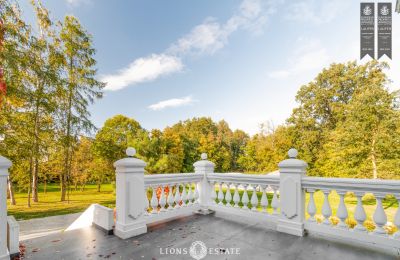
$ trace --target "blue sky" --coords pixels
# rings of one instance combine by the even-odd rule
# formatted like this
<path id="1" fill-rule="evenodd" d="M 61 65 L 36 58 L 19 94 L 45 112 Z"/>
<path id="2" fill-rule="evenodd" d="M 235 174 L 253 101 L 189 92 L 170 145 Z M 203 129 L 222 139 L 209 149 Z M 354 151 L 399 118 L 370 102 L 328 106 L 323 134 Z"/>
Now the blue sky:
<path id="1" fill-rule="evenodd" d="M 119 113 L 137 119 L 145 129 L 157 128 L 162 129 L 179 121 L 198 116 L 209 116 L 216 120 L 225 119 L 233 129 L 242 129 L 251 134 L 258 133 L 260 123 L 269 121 L 277 125 L 283 123 L 296 105 L 295 96 L 300 86 L 312 80 L 322 68 L 332 63 L 359 59 L 359 0 L 307 0 L 303 1 L 263 0 L 196 0 L 192 1 L 178 0 L 109 1 L 105 0 L 46 0 L 45 5 L 50 9 L 52 17 L 60 20 L 68 13 L 78 17 L 85 28 L 93 35 L 100 78 L 108 83 L 104 98 L 96 102 L 90 109 L 95 126 L 101 127 L 106 119 Z M 400 14 L 393 13 L 393 60 L 389 74 L 394 81 L 390 88 L 397 89 L 400 83 L 400 56 L 398 52 L 400 45 Z M 32 9 L 26 0 L 21 0 L 20 4 L 27 19 L 33 22 Z"/>

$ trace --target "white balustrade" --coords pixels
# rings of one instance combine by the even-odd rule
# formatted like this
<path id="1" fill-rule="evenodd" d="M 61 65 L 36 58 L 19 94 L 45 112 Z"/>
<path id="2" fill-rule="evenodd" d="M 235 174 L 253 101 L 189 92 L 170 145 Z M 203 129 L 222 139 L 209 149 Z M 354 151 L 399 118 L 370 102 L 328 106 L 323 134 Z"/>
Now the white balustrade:
<path id="1" fill-rule="evenodd" d="M 183 174 L 158 174 L 144 175 L 144 169 L 145 163 L 135 158 L 126 158 L 116 162 L 117 172 L 117 213 L 116 234 L 124 239 L 147 231 L 146 225 L 152 223 L 192 214 L 197 211 L 206 214 L 213 212 L 232 218 L 237 215 L 239 221 L 254 219 L 266 226 L 274 228 L 280 232 L 302 236 L 306 230 L 310 234 L 315 233 L 352 243 L 365 244 L 372 247 L 383 247 L 400 251 L 400 206 L 396 211 L 392 223 L 399 229 L 395 234 L 388 236 L 386 228 L 388 217 L 385 211 L 386 195 L 395 196 L 400 202 L 400 181 L 366 180 L 343 178 L 306 177 L 306 170 L 307 164 L 303 161 L 296 159 L 297 151 L 292 148 L 289 152 L 289 159 L 282 161 L 279 165 L 280 175 L 265 175 L 230 173 L 214 173 L 214 164 L 208 160 L 205 154 L 201 155 L 201 160 L 194 164 L 195 173 Z M 364 194 L 371 194 L 375 196 L 376 205 L 373 216 L 367 216 L 363 198 Z M 367 220 L 372 220 L 376 226 L 374 230 L 367 230 L 365 225 Z M 322 223 L 317 222 L 317 212 L 321 212 L 323 219 Z M 337 222 L 331 214 L 335 212 L 339 222 L 336 226 L 331 224 Z M 317 201 L 323 201 L 321 208 L 317 208 Z M 308 204 L 305 200 L 306 190 L 309 194 Z M 339 197 L 339 204 L 332 203 L 336 201 L 335 197 Z M 348 209 L 355 215 L 349 217 Z M 144 186 L 144 193 L 135 191 L 140 191 Z M 309 218 L 305 219 L 307 211 Z M 141 199 L 143 203 L 137 203 Z"/>

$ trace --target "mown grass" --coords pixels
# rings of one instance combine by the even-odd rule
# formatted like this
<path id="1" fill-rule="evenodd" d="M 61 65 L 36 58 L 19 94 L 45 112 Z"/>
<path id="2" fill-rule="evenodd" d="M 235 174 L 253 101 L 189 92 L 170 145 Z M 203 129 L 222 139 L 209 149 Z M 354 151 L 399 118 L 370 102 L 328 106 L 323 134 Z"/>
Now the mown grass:
<path id="1" fill-rule="evenodd" d="M 61 202 L 60 199 L 60 189 L 58 184 L 47 185 L 47 191 L 45 194 L 41 185 L 39 188 L 39 202 L 36 203 L 31 200 L 31 207 L 27 207 L 27 193 L 15 193 L 16 201 L 16 205 L 10 205 L 8 200 L 8 215 L 12 215 L 16 217 L 17 220 L 37 218 L 81 212 L 85 210 L 91 203 L 97 203 L 111 208 L 115 207 L 115 196 L 113 193 L 113 188 L 111 184 L 105 184 L 101 186 L 101 191 L 97 193 L 97 185 L 86 185 L 84 192 L 79 190 L 75 191 L 72 188 L 69 197 L 69 201 Z"/>

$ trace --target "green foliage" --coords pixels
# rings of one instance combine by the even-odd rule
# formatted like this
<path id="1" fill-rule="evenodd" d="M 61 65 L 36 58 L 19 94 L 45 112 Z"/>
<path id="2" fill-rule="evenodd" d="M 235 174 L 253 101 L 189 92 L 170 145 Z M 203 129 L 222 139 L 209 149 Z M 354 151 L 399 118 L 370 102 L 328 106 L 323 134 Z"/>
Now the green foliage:
<path id="1" fill-rule="evenodd" d="M 279 126 L 263 125 L 261 132 L 251 137 L 241 130 L 233 131 L 225 121 L 215 122 L 209 117 L 194 118 L 179 122 L 162 130 L 146 130 L 134 119 L 121 115 L 108 119 L 102 128 L 97 131 L 91 121 L 88 106 L 101 97 L 104 83 L 97 80 L 96 60 L 91 36 L 82 26 L 77 18 L 67 15 L 62 22 L 52 20 L 48 10 L 38 1 L 31 1 L 36 15 L 37 29 L 26 23 L 21 17 L 19 5 L 13 0 L 0 0 L 0 18 L 3 22 L 4 42 L 0 52 L 0 65 L 4 71 L 8 94 L 0 96 L 0 154 L 13 160 L 10 178 L 20 190 L 28 191 L 28 206 L 32 190 L 34 202 L 38 201 L 37 190 L 39 182 L 61 182 L 61 200 L 66 200 L 68 184 L 74 184 L 76 188 L 84 189 L 87 182 L 97 183 L 99 188 L 102 183 L 112 181 L 114 177 L 113 162 L 124 157 L 126 148 L 130 146 L 137 148 L 137 156 L 147 162 L 146 171 L 151 174 L 160 173 L 193 172 L 193 165 L 204 151 L 216 165 L 215 172 L 239 171 L 244 172 L 269 172 L 277 170 L 277 164 L 286 157 L 287 151 L 292 147 L 299 149 L 299 157 L 309 164 L 308 175 L 340 177 L 398 179 L 400 175 L 400 121 L 398 92 L 391 92 L 387 87 L 389 80 L 386 75 L 387 64 L 373 61 L 361 65 L 354 62 L 331 65 L 318 74 L 316 78 L 300 88 L 296 96 L 298 104 L 285 124 Z"/>
<path id="2" fill-rule="evenodd" d="M 31 2 L 36 15 L 37 29 L 22 20 L 18 4 L 14 1 L 0 0 L 0 17 L 3 22 L 4 39 L 3 46 L 0 52 L 0 64 L 4 72 L 7 89 L 6 95 L 0 96 L 0 153 L 13 161 L 14 166 L 11 170 L 11 179 L 28 190 L 28 206 L 30 202 L 30 193 L 32 189 L 34 202 L 38 201 L 37 190 L 39 178 L 47 181 L 49 175 L 59 174 L 63 190 L 61 200 L 65 199 L 66 184 L 69 177 L 73 155 L 80 134 L 88 134 L 94 127 L 89 118 L 88 105 L 102 96 L 101 90 L 105 84 L 96 80 L 96 74 L 94 54 L 91 37 L 81 26 L 76 18 L 67 15 L 63 23 L 51 19 L 48 11 L 39 0 Z"/>

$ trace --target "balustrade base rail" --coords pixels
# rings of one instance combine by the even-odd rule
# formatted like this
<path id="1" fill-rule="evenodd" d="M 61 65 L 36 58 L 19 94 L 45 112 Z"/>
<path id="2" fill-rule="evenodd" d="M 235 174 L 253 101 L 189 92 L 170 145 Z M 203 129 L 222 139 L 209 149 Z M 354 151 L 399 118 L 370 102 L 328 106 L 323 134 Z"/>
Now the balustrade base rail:
<path id="1" fill-rule="evenodd" d="M 387 253 L 392 254 L 396 256 L 400 256 L 400 241 L 392 237 L 388 237 L 375 235 L 370 233 L 361 233 L 354 230 L 350 230 L 342 229 L 338 227 L 334 227 L 326 226 L 322 224 L 306 222 L 304 225 L 307 235 L 337 242 L 340 242 L 350 244 L 361 247 L 370 249 L 372 248 L 383 253 Z"/>
<path id="2" fill-rule="evenodd" d="M 201 208 L 199 204 L 193 204 L 193 205 L 181 207 L 178 208 L 173 210 L 160 211 L 160 212 L 154 214 L 150 213 L 147 213 L 143 218 L 146 224 L 150 225 L 151 224 L 156 224 L 164 222 L 168 222 L 175 219 L 192 215 L 196 213 L 196 211 L 200 210 Z"/>

